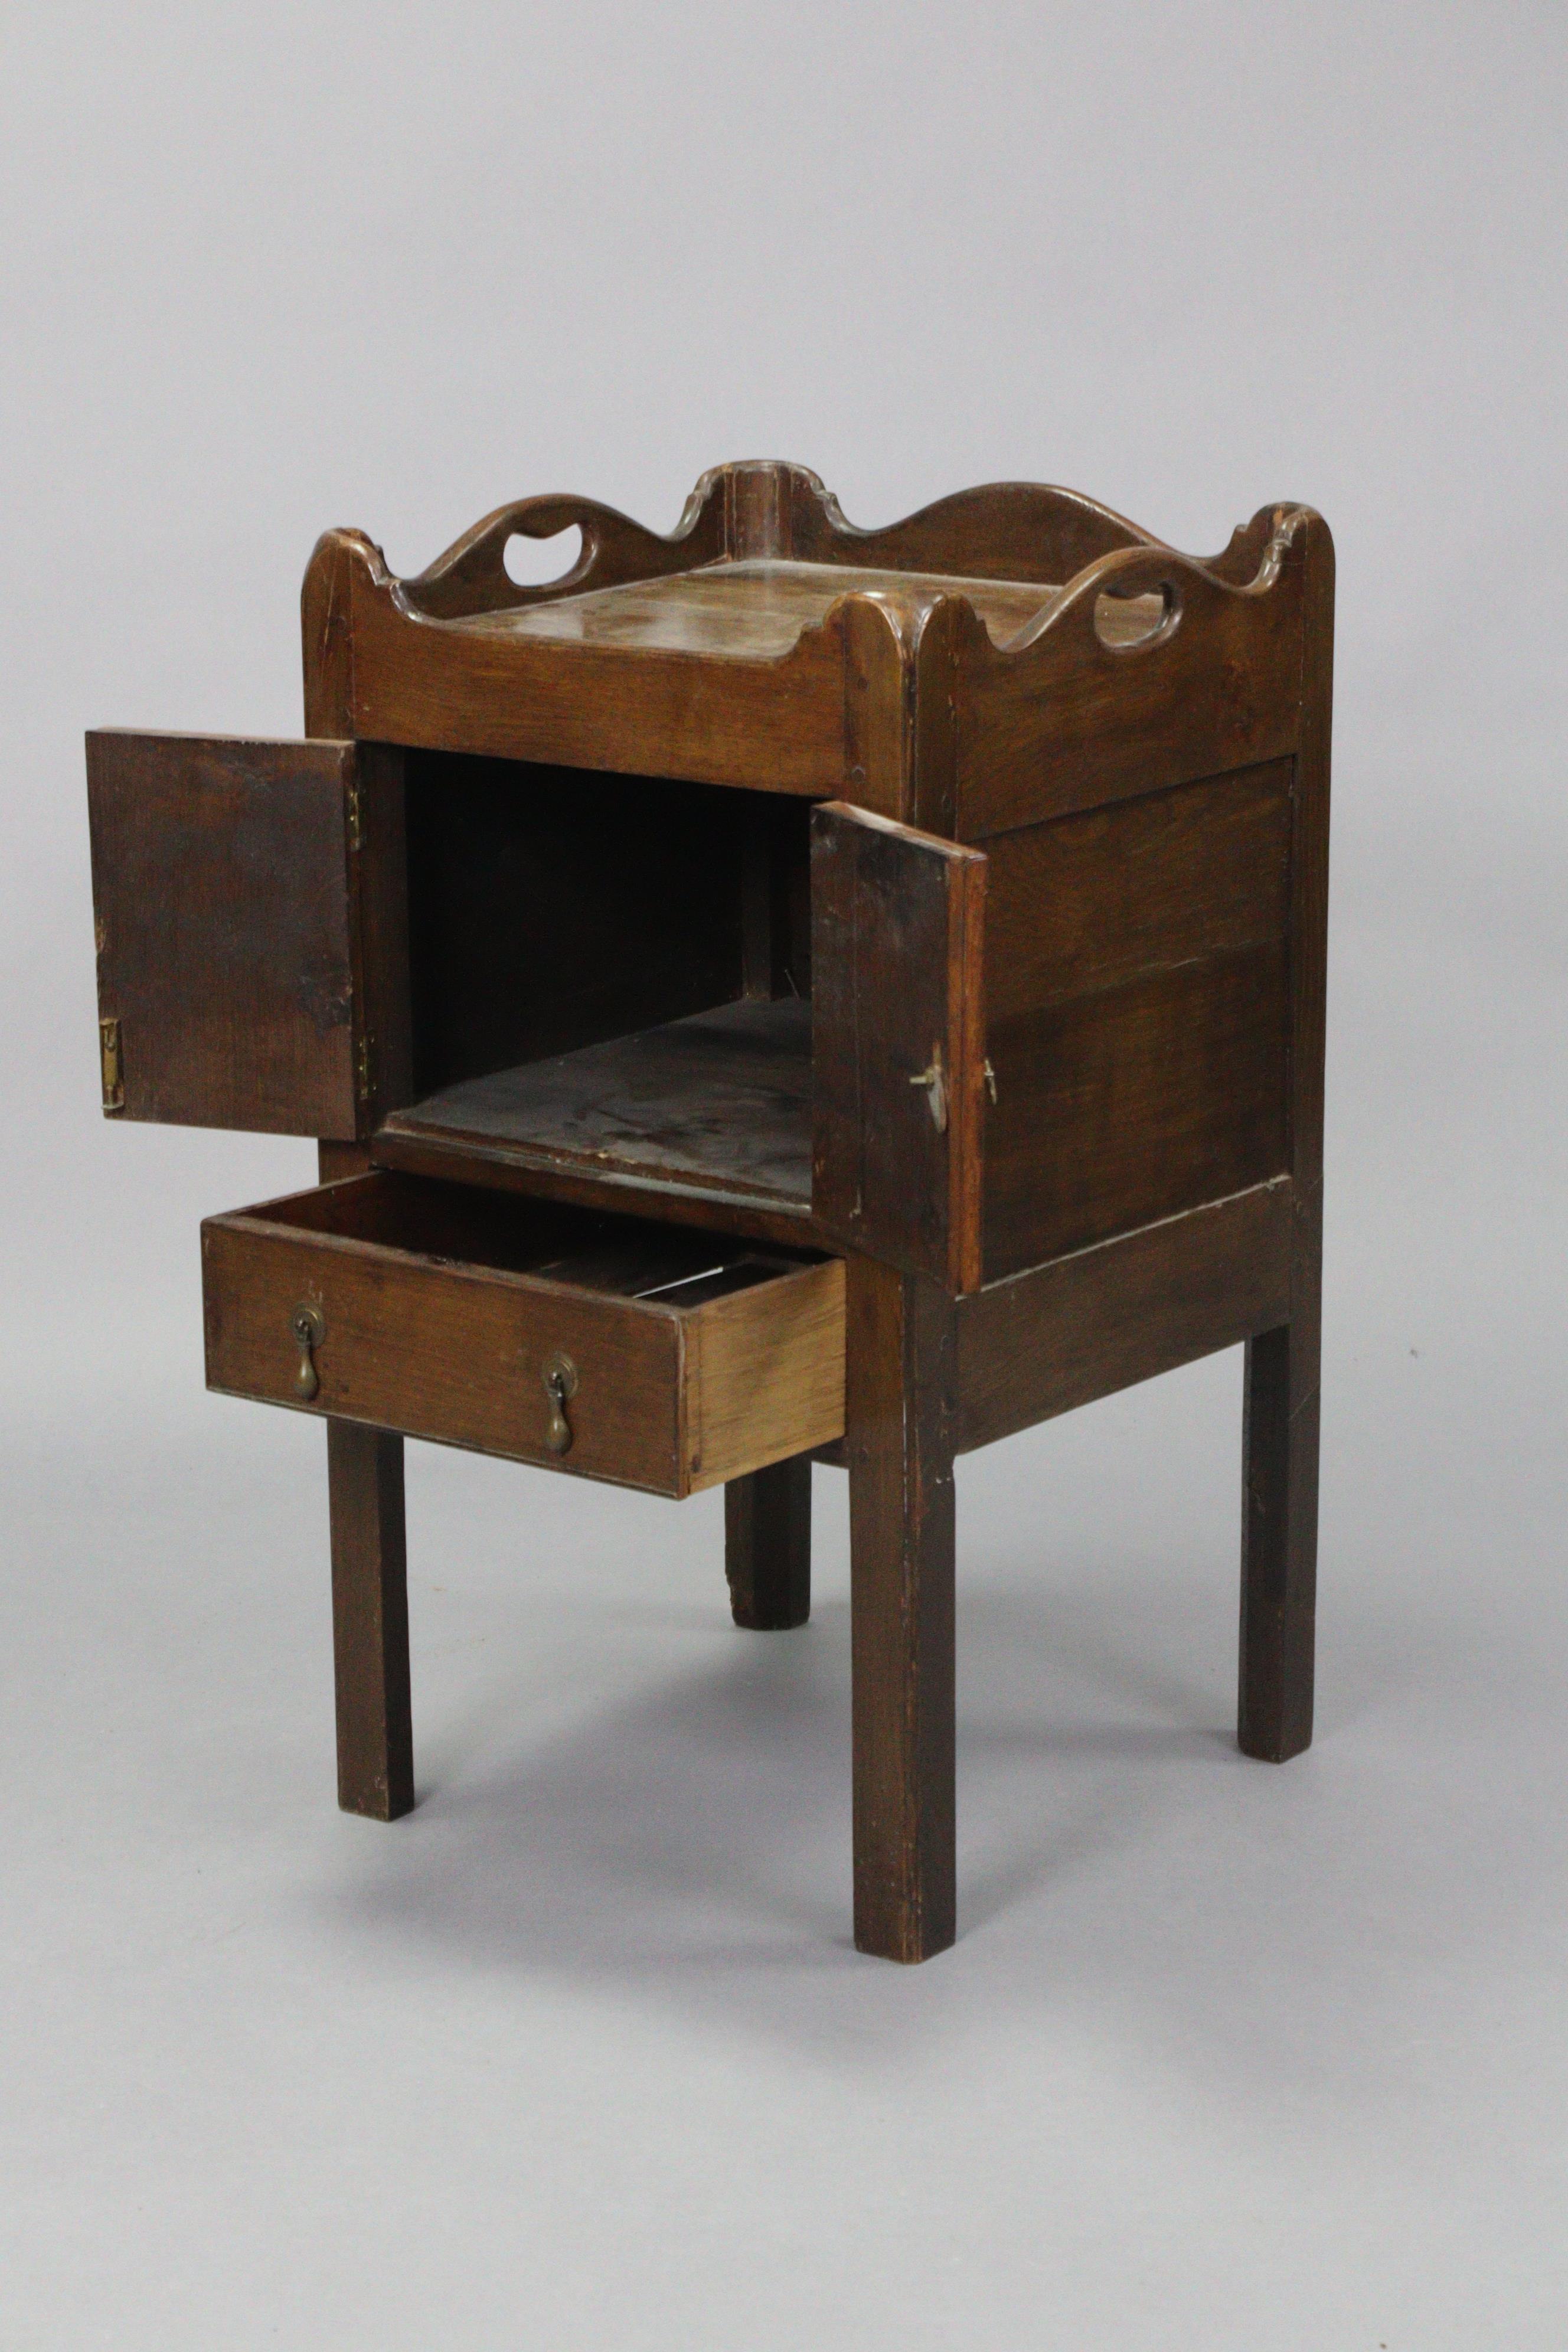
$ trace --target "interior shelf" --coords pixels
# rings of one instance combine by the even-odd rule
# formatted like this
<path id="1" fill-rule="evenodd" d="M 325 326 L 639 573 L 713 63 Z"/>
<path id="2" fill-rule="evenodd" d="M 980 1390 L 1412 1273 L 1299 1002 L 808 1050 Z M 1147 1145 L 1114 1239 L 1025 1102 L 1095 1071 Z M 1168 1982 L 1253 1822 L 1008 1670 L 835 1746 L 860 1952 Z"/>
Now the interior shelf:
<path id="1" fill-rule="evenodd" d="M 377 1156 L 396 1166 L 460 1160 L 482 1181 L 485 1162 L 615 1184 L 671 1184 L 806 1218 L 812 1202 L 810 1002 L 788 997 L 779 1002 L 742 1001 L 565 1054 L 464 1080 L 387 1118 L 377 1139 Z"/>

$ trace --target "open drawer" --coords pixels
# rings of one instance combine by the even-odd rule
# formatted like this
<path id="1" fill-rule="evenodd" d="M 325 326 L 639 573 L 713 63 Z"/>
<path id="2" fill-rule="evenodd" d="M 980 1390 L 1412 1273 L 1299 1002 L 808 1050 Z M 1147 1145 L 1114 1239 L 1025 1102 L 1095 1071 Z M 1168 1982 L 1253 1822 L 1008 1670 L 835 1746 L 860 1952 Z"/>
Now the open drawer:
<path id="1" fill-rule="evenodd" d="M 844 1433 L 845 1272 L 842 1261 L 380 1171 L 205 1222 L 203 1253 L 207 1382 L 210 1387 L 679 1497 L 828 1443 Z"/>

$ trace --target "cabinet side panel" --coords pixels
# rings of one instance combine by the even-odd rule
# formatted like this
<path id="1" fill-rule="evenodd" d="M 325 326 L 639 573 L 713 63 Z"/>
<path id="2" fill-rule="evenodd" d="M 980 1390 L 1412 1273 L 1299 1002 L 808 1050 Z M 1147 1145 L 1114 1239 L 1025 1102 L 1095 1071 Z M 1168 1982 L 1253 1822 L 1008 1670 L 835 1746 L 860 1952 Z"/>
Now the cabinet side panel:
<path id="1" fill-rule="evenodd" d="M 1178 617 L 1141 642 L 1102 641 L 1096 625 L 1092 581 L 1033 643 L 1016 654 L 994 646 L 978 627 L 970 633 L 959 672 L 956 833 L 973 843 L 1026 825 L 1291 754 L 1299 738 L 1301 627 L 1300 563 L 1292 550 L 1276 583 L 1265 592 L 1237 591 L 1178 558 L 1121 582 L 1123 589 L 1142 591 L 1167 576 Z"/>
<path id="2" fill-rule="evenodd" d="M 352 1140 L 357 1129 L 347 795 L 354 767 L 353 746 L 340 742 L 280 742 L 99 732 L 87 739 L 100 1019 L 119 1022 L 123 1118 Z"/>
<path id="3" fill-rule="evenodd" d="M 1288 957 L 1291 762 L 1278 761 L 992 839 L 987 936 L 988 1050 L 997 1093 L 987 1116 L 984 1179 L 985 1275 L 991 1282 L 1060 1254 L 1262 1182 L 1288 1165 Z"/>

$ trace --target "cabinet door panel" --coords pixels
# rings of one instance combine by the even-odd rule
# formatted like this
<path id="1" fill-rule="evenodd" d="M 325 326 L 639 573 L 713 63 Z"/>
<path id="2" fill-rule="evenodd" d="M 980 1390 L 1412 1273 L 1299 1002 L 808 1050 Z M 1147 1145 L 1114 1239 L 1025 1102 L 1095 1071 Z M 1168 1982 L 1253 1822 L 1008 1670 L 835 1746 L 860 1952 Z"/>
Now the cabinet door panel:
<path id="1" fill-rule="evenodd" d="M 87 751 L 105 1109 L 125 1118 L 353 1139 L 364 1064 L 356 985 L 353 861 L 359 822 L 357 748 L 347 741 L 272 741 L 108 731 L 89 734 Z"/>
<path id="2" fill-rule="evenodd" d="M 828 803 L 813 812 L 813 1211 L 821 1227 L 847 1248 L 939 1280 L 955 1293 L 975 1288 L 981 1280 L 981 1190 L 985 1053 L 982 986 L 986 858 L 983 854 L 847 805 Z"/>

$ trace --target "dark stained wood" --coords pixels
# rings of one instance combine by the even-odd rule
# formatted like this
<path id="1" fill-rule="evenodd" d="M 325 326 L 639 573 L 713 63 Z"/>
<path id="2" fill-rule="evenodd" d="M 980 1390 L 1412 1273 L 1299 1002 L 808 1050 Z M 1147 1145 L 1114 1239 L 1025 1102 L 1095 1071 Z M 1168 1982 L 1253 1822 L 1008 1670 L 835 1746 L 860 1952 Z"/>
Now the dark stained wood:
<path id="1" fill-rule="evenodd" d="M 302 591 L 307 743 L 97 737 L 89 756 L 105 1020 L 119 1023 L 124 1114 L 315 1134 L 323 1187 L 203 1228 L 210 1381 L 328 1418 L 342 1801 L 386 1818 L 411 1804 L 402 1431 L 675 1496 L 722 1483 L 731 1603 L 745 1625 L 799 1624 L 809 1608 L 810 1460 L 850 1471 L 857 1942 L 899 1959 L 921 1959 L 953 1938 L 953 1455 L 1219 1348 L 1247 1343 L 1238 1737 L 1247 1753 L 1282 1759 L 1310 1738 L 1318 1466 L 1331 542 L 1310 509 L 1266 507 L 1212 560 L 1184 557 L 1093 501 L 1040 485 L 993 484 L 867 531 L 802 467 L 762 460 L 705 475 L 668 536 L 570 495 L 498 508 L 415 580 L 399 582 L 360 532 L 322 539 Z M 508 578 L 508 541 L 582 530 L 573 569 L 537 589 Z M 541 1371 L 558 1349 L 576 1365 L 568 1451 Z M 302 1360 L 296 1320 L 304 1307 L 325 1325 Z M 940 1053 L 946 1120 L 932 1119 L 928 1079 Z"/>
<path id="2" fill-rule="evenodd" d="M 1026 635 L 999 650 L 970 612 L 957 615 L 957 835 L 969 842 L 1079 809 L 1288 755 L 1295 751 L 1299 730 L 1307 511 L 1283 509 L 1255 580 L 1242 585 L 1185 558 L 1132 549 L 1108 555 L 1079 573 Z M 1168 600 L 1166 625 L 1134 642 L 1105 642 L 1106 599 L 1156 593 Z"/>
<path id="3" fill-rule="evenodd" d="M 1292 764 L 1287 761 L 1251 768 L 994 837 L 987 844 L 986 982 L 988 1013 L 993 1024 L 1058 1002 L 1165 972 L 1217 955 L 1284 941 L 1288 929 Z"/>
<path id="4" fill-rule="evenodd" d="M 488 611 L 521 610 L 627 583 L 659 580 L 697 570 L 720 561 L 794 560 L 816 565 L 965 575 L 981 581 L 1058 583 L 1114 548 L 1161 543 L 1099 503 L 1060 488 L 1009 481 L 950 494 L 894 524 L 866 529 L 851 524 L 818 477 L 801 466 L 763 459 L 715 467 L 699 479 L 674 532 L 664 538 L 597 502 L 572 495 L 545 495 L 510 503 L 486 516 L 420 576 L 403 584 L 408 604 L 430 616 L 454 618 Z M 583 533 L 582 552 L 571 572 L 541 587 L 519 587 L 504 571 L 504 547 L 514 534 L 547 540 L 575 525 Z"/>
<path id="5" fill-rule="evenodd" d="M 907 689 L 909 649 L 895 614 L 879 603 L 857 596 L 844 605 L 837 619 L 842 651 L 843 715 L 842 725 L 843 798 L 859 808 L 876 810 L 907 823 L 913 819 L 912 766 L 915 706 Z"/>
<path id="6" fill-rule="evenodd" d="M 843 1267 L 778 1256 L 685 1233 L 375 1172 L 207 1223 L 202 1228 L 208 1384 L 216 1389 L 679 1496 L 805 1450 L 839 1434 L 843 1424 Z M 544 1367 L 559 1349 L 574 1362 L 579 1384 L 567 1408 L 574 1441 L 564 1454 L 552 1449 Z M 316 1310 L 326 1328 L 310 1358 L 317 1385 L 301 1395 L 294 1314 L 302 1306 Z"/>
<path id="7" fill-rule="evenodd" d="M 497 1270 L 385 1242 L 356 1241 L 352 1249 L 298 1226 L 274 1203 L 262 1214 L 204 1225 L 204 1287 L 207 1308 L 209 1387 L 242 1394 L 668 1494 L 679 1492 L 679 1334 L 673 1315 L 629 1312 L 619 1300 L 584 1295 L 580 1285 L 563 1298 L 542 1284 L 531 1290 Z M 584 1389 L 569 1412 L 575 1436 L 571 1454 L 553 1465 L 542 1366 L 559 1348 L 578 1362 Z M 327 1335 L 315 1355 L 321 1388 L 312 1402 L 301 1405 L 293 1388 L 300 1354 L 289 1329 L 297 1301 L 321 1309 Z"/>
<path id="8" fill-rule="evenodd" d="M 726 795 L 741 804 L 744 824 L 742 860 L 742 992 L 751 999 L 807 998 L 811 995 L 809 804 L 773 795 Z"/>
<path id="9" fill-rule="evenodd" d="M 980 1278 L 981 1107 L 984 1068 L 983 979 L 985 859 L 975 853 L 840 804 L 826 804 L 813 814 L 813 1211 L 817 1228 L 847 1247 L 928 1275 L 955 1292 L 975 1287 Z"/>
<path id="10" fill-rule="evenodd" d="M 442 1090 L 389 1118 L 377 1139 L 377 1155 L 391 1165 L 402 1142 L 460 1142 L 472 1166 L 484 1155 L 546 1173 L 558 1172 L 629 1196 L 674 1185 L 767 1208 L 809 1212 L 811 1202 L 811 1005 L 793 999 L 739 1002 L 636 1034 L 504 1070 Z"/>
<path id="11" fill-rule="evenodd" d="M 351 816 L 352 916 L 357 1026 L 356 1092 L 362 1136 L 383 1116 L 411 1100 L 415 1088 L 409 929 L 405 754 L 399 750 L 376 743 L 357 746 L 357 787 Z"/>
<path id="12" fill-rule="evenodd" d="M 1272 762 L 994 837 L 987 844 L 986 992 L 995 1102 L 986 1117 L 984 1271 L 991 1280 L 1260 1181 L 1288 1165 L 1287 977 L 1291 762 Z"/>
<path id="13" fill-rule="evenodd" d="M 710 476 L 699 484 L 674 535 L 666 539 L 598 502 L 569 495 L 537 496 L 503 506 L 480 520 L 417 578 L 404 584 L 406 601 L 414 610 L 431 619 L 457 619 L 505 611 L 518 615 L 563 597 L 578 599 L 625 583 L 652 580 L 712 562 L 725 552 L 723 500 L 708 490 Z M 505 570 L 505 547 L 514 536 L 547 541 L 574 527 L 581 530 L 582 545 L 571 570 L 553 582 L 532 587 L 514 583 Z"/>
<path id="14" fill-rule="evenodd" d="M 837 625 L 807 631 L 784 659 L 714 662 L 689 652 L 549 641 L 464 622 L 434 622 L 403 607 L 377 551 L 351 538 L 355 733 L 404 744 L 584 769 L 605 769 L 775 792 L 824 793 L 841 788 L 843 773 L 843 649 Z M 336 550 L 317 556 L 324 565 L 336 561 Z"/>
<path id="15" fill-rule="evenodd" d="M 1328 528 L 1315 514 L 1308 519 L 1303 554 L 1304 655 L 1300 750 L 1296 765 L 1291 900 L 1290 1132 L 1293 1202 L 1289 1321 L 1250 1344 L 1247 1374 L 1238 1737 L 1245 1753 L 1281 1761 L 1309 1746 L 1312 1730 L 1319 1469 L 1322 1218 L 1322 1165 L 1334 553 Z"/>
<path id="16" fill-rule="evenodd" d="M 1313 1712 L 1320 1415 L 1316 1350 L 1293 1321 L 1248 1341 L 1245 1376 L 1242 1578 L 1237 1740 L 1244 1752 L 1268 1761 L 1284 1761 L 1310 1745 Z"/>
<path id="17" fill-rule="evenodd" d="M 764 1206 L 761 1198 L 686 1187 L 668 1176 L 653 1185 L 639 1178 L 582 1172 L 535 1162 L 528 1153 L 512 1156 L 492 1141 L 437 1133 L 394 1132 L 388 1129 L 372 1139 L 362 1164 L 596 1211 L 657 1216 L 661 1222 L 721 1235 L 793 1247 L 835 1246 L 817 1228 L 806 1204 Z"/>
<path id="18" fill-rule="evenodd" d="M 569 1051 L 722 1003 L 742 993 L 742 851 L 747 830 L 773 803 L 708 786 L 416 753 L 408 758 L 409 853 L 416 1078 L 419 1096 L 520 1063 Z M 804 834 L 804 812 L 785 808 Z"/>
<path id="19" fill-rule="evenodd" d="M 1016 482 L 990 484 L 947 496 L 892 525 L 865 530 L 847 523 L 838 504 L 816 476 L 790 467 L 793 524 L 787 547 L 796 557 L 815 562 L 960 576 L 975 581 L 1044 583 L 1065 582 L 1087 564 L 1119 548 L 1160 544 L 1113 511 L 1075 492 L 1050 486 Z"/>
<path id="20" fill-rule="evenodd" d="M 984 1273 L 992 1281 L 1113 1234 L 1237 1192 L 1282 1171 L 1288 1163 L 1285 1054 L 1289 1032 L 1285 949 L 1280 945 L 1226 953 L 992 1025 L 989 1041 L 998 1100 L 986 1115 Z"/>
<path id="21" fill-rule="evenodd" d="M 352 614 L 353 579 L 369 545 L 363 534 L 339 531 L 325 534 L 314 552 L 300 592 L 305 732 L 311 739 L 346 739 L 354 735 L 353 654 Z"/>
<path id="22" fill-rule="evenodd" d="M 772 464 L 718 469 L 699 484 L 678 531 L 667 541 L 583 499 L 554 498 L 496 510 L 417 581 L 397 582 L 363 533 L 330 532 L 318 546 L 303 598 L 314 709 L 348 702 L 345 731 L 409 745 L 797 793 L 837 794 L 942 831 L 943 808 L 957 809 L 959 717 L 974 695 L 998 702 L 1015 730 L 1036 731 L 1042 672 L 1059 667 L 1041 644 L 1058 617 L 1073 632 L 1073 587 L 1098 563 L 1115 595 L 1093 598 L 1109 646 L 1131 651 L 1174 577 L 1195 609 L 1206 587 L 1226 609 L 1247 686 L 1258 667 L 1257 619 L 1276 620 L 1273 604 L 1240 614 L 1238 601 L 1261 576 L 1266 544 L 1256 522 L 1209 568 L 1192 564 L 1106 509 L 1064 491 L 1014 483 L 959 495 L 882 530 L 856 530 L 813 475 Z M 572 572 L 541 589 L 508 581 L 501 556 L 510 535 L 550 533 L 574 521 L 584 529 L 584 558 Z M 883 756 L 892 739 L 877 730 L 878 758 L 862 760 L 855 740 L 867 653 L 900 675 L 904 741 L 891 779 Z M 1263 756 L 1229 730 L 1230 752 L 1187 773 Z M 990 714 L 964 737 L 965 758 L 983 755 Z M 1149 581 L 1115 568 L 1142 561 Z"/>
<path id="23" fill-rule="evenodd" d="M 953 1302 L 932 1283 L 862 1258 L 849 1265 L 846 1448 L 849 1472 L 853 1706 L 855 1940 L 861 1950 L 905 1962 L 925 1960 L 955 1937 L 954 1701 L 954 1490 L 952 1470 L 956 1379 Z"/>
<path id="24" fill-rule="evenodd" d="M 725 1563 L 734 1622 L 747 1630 L 790 1630 L 806 1623 L 810 1612 L 811 1505 L 811 1455 L 788 1459 L 727 1484 L 725 1490 Z"/>
<path id="25" fill-rule="evenodd" d="M 893 576 L 929 574 L 1029 586 L 1064 582 L 1094 560 L 1118 548 L 1160 545 L 1125 519 L 1073 491 L 1026 483 L 997 483 L 950 495 L 894 524 L 864 530 L 848 522 L 835 497 L 805 468 L 775 460 L 715 467 L 700 480 L 674 532 L 665 538 L 593 500 L 552 494 L 511 503 L 485 517 L 421 575 L 402 584 L 408 605 L 429 617 L 457 619 L 494 613 L 535 614 L 563 603 L 577 604 L 628 585 L 674 584 L 726 559 L 732 564 L 770 562 Z M 504 571 L 504 548 L 514 535 L 548 540 L 575 526 L 582 530 L 582 550 L 571 571 L 543 586 L 519 586 Z"/>
<path id="26" fill-rule="evenodd" d="M 707 570 L 531 606 L 525 611 L 487 614 L 467 625 L 473 632 L 521 640 L 694 655 L 710 660 L 773 662 L 789 656 L 805 632 L 822 629 L 836 604 L 847 595 L 871 600 L 891 619 L 899 637 L 911 637 L 941 597 L 965 599 L 996 644 L 1006 644 L 1039 618 L 1051 593 L 1031 583 L 764 560 L 716 565 Z M 1118 637 L 1133 642 L 1152 615 L 1133 609 L 1114 614 L 1110 624 Z"/>
<path id="27" fill-rule="evenodd" d="M 339 1142 L 324 1139 L 318 1143 L 318 1166 L 320 1180 L 323 1185 L 339 1181 L 350 1176 L 364 1173 L 372 1164 L 369 1144 Z"/>
<path id="28" fill-rule="evenodd" d="M 1123 1234 L 987 1286 L 957 1303 L 958 1451 L 970 1451 L 1269 1329 L 1286 1310 L 1290 1295 L 1291 1187 L 1288 1177 Z"/>
<path id="29" fill-rule="evenodd" d="M 403 1440 L 384 1431 L 331 1420 L 327 1424 L 339 1801 L 343 1810 L 387 1822 L 407 1813 L 415 1804 L 412 1744 L 404 1484 Z"/>
<path id="30" fill-rule="evenodd" d="M 356 853 L 351 839 L 351 800 L 361 781 L 353 745 L 100 732 L 87 738 L 100 1018 L 120 1021 L 125 1118 L 352 1139 L 361 1125 L 356 1008 Z"/>
<path id="31" fill-rule="evenodd" d="M 778 793 L 839 793 L 856 762 L 846 748 L 845 683 L 854 667 L 853 632 L 879 614 L 897 664 L 911 664 L 924 627 L 950 602 L 968 612 L 976 646 L 995 651 L 977 604 L 1011 646 L 1049 606 L 1038 593 L 963 581 L 840 572 L 830 567 L 727 565 L 659 584 L 468 620 L 433 623 L 405 608 L 375 552 L 351 547 L 355 635 L 353 677 L 355 732 L 413 745 L 584 769 L 614 769 Z M 1134 641 L 1147 623 L 1142 614 L 1114 614 L 1112 634 Z M 869 772 L 864 804 L 903 814 L 906 803 L 878 795 Z"/>

